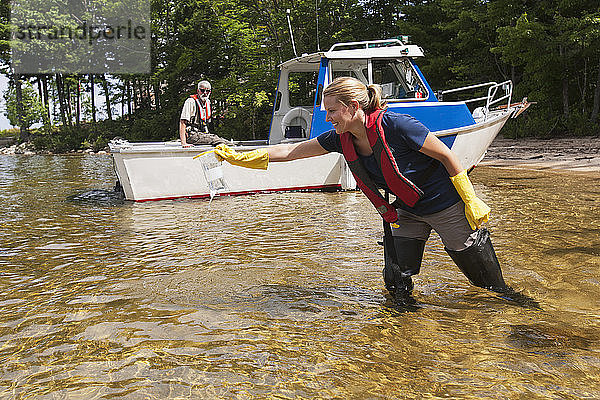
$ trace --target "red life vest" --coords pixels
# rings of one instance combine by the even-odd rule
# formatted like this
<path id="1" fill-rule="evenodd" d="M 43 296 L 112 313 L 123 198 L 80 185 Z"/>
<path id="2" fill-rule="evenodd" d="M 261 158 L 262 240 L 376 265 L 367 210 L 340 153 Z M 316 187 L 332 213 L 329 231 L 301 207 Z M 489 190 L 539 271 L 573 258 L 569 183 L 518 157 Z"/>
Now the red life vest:
<path id="1" fill-rule="evenodd" d="M 385 181 L 389 189 L 394 195 L 408 206 L 413 207 L 424 193 L 400 172 L 386 140 L 384 132 L 381 124 L 384 110 L 376 110 L 366 115 L 366 130 L 368 139 L 378 165 L 382 172 Z M 396 208 L 385 199 L 361 162 L 352 141 L 353 136 L 349 131 L 340 135 L 343 154 L 358 186 L 369 199 L 386 222 L 394 223 L 397 219 Z"/>
<path id="2" fill-rule="evenodd" d="M 211 112 L 210 101 L 209 99 L 206 99 L 204 108 L 201 104 L 198 98 L 197 94 L 196 94 L 189 96 L 192 97 L 195 101 L 197 106 L 197 110 L 198 114 L 196 118 L 198 118 L 206 123 L 206 122 L 210 120 L 211 116 Z"/>

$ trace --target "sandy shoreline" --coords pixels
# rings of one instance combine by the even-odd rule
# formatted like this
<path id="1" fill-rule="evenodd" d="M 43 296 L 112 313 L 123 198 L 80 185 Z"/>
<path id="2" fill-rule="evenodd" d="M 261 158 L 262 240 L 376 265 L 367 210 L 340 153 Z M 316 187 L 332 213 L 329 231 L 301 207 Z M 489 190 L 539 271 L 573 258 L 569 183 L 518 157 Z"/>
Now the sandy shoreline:
<path id="1" fill-rule="evenodd" d="M 539 139 L 508 139 L 498 136 L 488 150 L 487 154 L 479 165 L 484 166 L 511 168 L 521 168 L 541 170 L 558 170 L 589 173 L 600 173 L 600 137 L 567 138 L 543 140 Z"/>

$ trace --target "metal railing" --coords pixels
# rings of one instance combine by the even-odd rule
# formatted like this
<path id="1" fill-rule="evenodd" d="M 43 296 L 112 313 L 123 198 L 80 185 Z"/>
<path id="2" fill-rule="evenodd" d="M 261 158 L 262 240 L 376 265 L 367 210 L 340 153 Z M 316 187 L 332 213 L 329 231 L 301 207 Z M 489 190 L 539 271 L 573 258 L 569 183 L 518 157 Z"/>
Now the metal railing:
<path id="1" fill-rule="evenodd" d="M 354 42 L 350 42 L 334 43 L 329 50 L 330 52 L 342 50 L 358 49 L 362 48 L 365 49 L 377 46 L 381 47 L 394 46 L 401 46 L 405 45 L 402 41 L 396 38 L 392 38 L 394 39 L 378 40 L 360 41 Z"/>
<path id="2" fill-rule="evenodd" d="M 499 106 L 506 99 L 506 107 L 509 108 L 511 103 L 513 85 L 512 81 L 508 80 L 507 81 L 491 86 L 488 90 L 488 99 L 486 104 L 486 108 L 489 112 L 490 107 L 495 106 Z M 504 91 L 503 95 L 501 92 L 498 96 L 498 92 L 501 87 Z"/>
<path id="3" fill-rule="evenodd" d="M 490 82 L 446 90 L 438 92 L 437 95 L 440 102 L 446 94 L 465 92 L 470 90 L 474 90 L 487 87 L 487 95 L 470 99 L 464 100 L 465 103 L 472 103 L 481 101 L 485 101 L 483 112 L 486 119 L 489 112 L 492 107 L 501 108 L 510 108 L 513 86 L 512 81 L 508 80 L 500 83 Z M 500 104 L 506 102 L 506 105 Z"/>

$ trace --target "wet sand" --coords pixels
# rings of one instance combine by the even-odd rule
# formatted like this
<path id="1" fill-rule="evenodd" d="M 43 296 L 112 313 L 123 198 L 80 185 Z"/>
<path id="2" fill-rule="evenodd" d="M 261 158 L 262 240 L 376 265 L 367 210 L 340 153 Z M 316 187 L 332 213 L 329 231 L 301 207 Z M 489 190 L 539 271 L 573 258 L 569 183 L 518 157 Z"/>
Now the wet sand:
<path id="1" fill-rule="evenodd" d="M 600 174 L 600 137 L 566 138 L 544 140 L 540 139 L 508 139 L 498 136 L 488 150 L 487 154 L 479 165 L 485 166 L 509 168 L 522 168 L 540 170 L 552 170 Z"/>

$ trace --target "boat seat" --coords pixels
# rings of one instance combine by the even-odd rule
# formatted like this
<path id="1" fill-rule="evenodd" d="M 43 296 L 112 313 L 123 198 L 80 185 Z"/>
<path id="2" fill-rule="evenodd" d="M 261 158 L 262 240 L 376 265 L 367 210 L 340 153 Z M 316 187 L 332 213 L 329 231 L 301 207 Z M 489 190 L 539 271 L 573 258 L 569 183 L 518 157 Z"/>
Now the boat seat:
<path id="1" fill-rule="evenodd" d="M 286 126 L 284 136 L 286 139 L 303 138 L 305 137 L 305 131 L 303 127 L 294 125 L 290 125 L 292 126 Z"/>
<path id="2" fill-rule="evenodd" d="M 298 106 L 286 112 L 286 113 L 282 119 L 281 126 L 284 138 L 305 138 L 307 132 L 310 132 L 310 124 L 312 115 L 309 111 L 302 107 Z"/>

